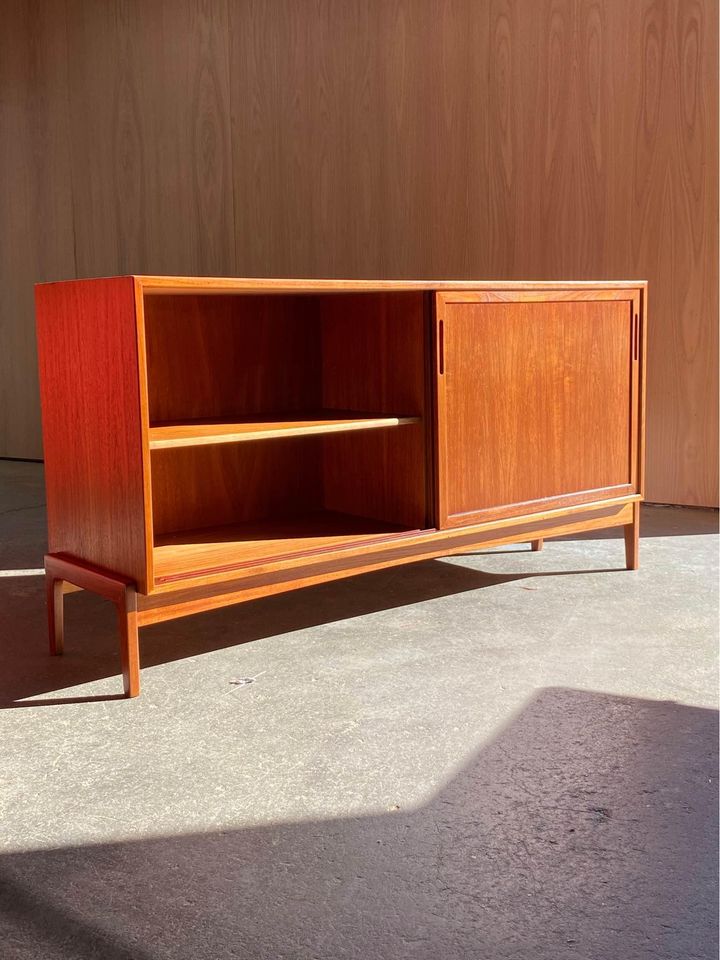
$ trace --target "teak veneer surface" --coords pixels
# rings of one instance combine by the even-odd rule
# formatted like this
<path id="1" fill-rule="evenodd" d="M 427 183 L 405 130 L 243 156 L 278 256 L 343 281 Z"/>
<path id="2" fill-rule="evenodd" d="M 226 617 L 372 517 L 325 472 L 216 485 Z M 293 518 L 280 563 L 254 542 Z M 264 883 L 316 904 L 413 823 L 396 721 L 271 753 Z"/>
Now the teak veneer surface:
<path id="1" fill-rule="evenodd" d="M 541 288 L 545 290 L 601 290 L 608 287 L 608 280 L 547 281 L 491 280 L 487 279 L 447 280 L 388 279 L 383 280 L 276 278 L 177 277 L 136 275 L 135 277 L 145 295 L 216 293 L 248 293 L 260 295 L 274 293 L 361 293 L 483 290 L 502 291 L 531 290 Z M 611 283 L 614 288 L 635 289 L 642 281 L 618 280 Z"/>
<path id="2" fill-rule="evenodd" d="M 250 419 L 259 414 L 303 412 L 322 409 L 319 322 L 309 314 L 310 299 L 291 296 L 200 296 L 195 289 L 194 295 L 143 297 L 144 327 L 147 357 L 147 382 L 150 423 L 223 418 Z"/>
<path id="3" fill-rule="evenodd" d="M 286 556 L 271 562 L 159 582 L 156 593 L 142 596 L 139 601 L 144 609 L 158 610 L 157 619 L 163 619 L 162 608 L 189 601 L 198 601 L 198 611 L 204 602 L 227 593 L 237 592 L 238 599 L 246 592 L 259 597 L 271 585 L 283 584 L 282 589 L 306 585 L 355 573 L 474 549 L 479 546 L 526 541 L 547 537 L 555 537 L 579 531 L 630 525 L 633 521 L 635 501 L 588 504 L 454 530 L 391 531 L 359 539 L 350 545 L 341 541 L 330 549 L 303 556 Z M 196 531 L 205 537 L 209 531 Z"/>
<path id="4" fill-rule="evenodd" d="M 309 513 L 323 508 L 322 459 L 323 436 L 266 439 L 258 443 L 214 444 L 153 451 L 151 459 L 152 521 L 155 537 L 180 530 L 213 527 L 299 513 Z"/>
<path id="5" fill-rule="evenodd" d="M 277 517 L 259 521 L 227 525 L 216 528 L 180 532 L 157 537 L 154 550 L 156 579 L 161 582 L 201 575 L 225 568 L 230 569 L 267 562 L 300 554 L 305 556 L 341 547 L 355 546 L 404 533 L 404 528 L 399 525 L 331 511 L 318 511 L 301 516 Z"/>
<path id="6" fill-rule="evenodd" d="M 67 582 L 90 589 L 110 583 L 120 618 L 126 693 L 138 692 L 137 625 L 333 578 L 488 544 L 528 539 L 538 549 L 545 538 L 573 530 L 624 525 L 628 566 L 637 567 L 638 502 L 642 496 L 646 321 L 644 283 L 469 283 L 230 280 L 126 277 L 42 286 L 36 293 L 48 463 L 48 593 L 51 636 L 56 652 L 62 645 L 62 598 Z"/>
<path id="7" fill-rule="evenodd" d="M 381 567 L 383 558 L 400 557 L 410 559 L 451 552 L 455 546 L 468 546 L 491 539 L 495 542 L 515 542 L 560 535 L 581 529 L 591 529 L 631 524 L 634 516 L 632 506 L 640 499 L 635 496 L 537 510 L 521 516 L 508 517 L 451 529 L 398 527 L 364 539 L 342 540 L 307 555 L 285 554 L 267 559 L 258 559 L 243 566 L 225 567 L 182 575 L 183 582 L 156 580 L 154 594 L 160 597 L 178 590 L 202 590 L 206 588 L 208 593 L 223 592 L 225 583 L 238 579 L 260 583 L 268 579 L 275 583 L 275 578 L 293 581 L 299 568 L 307 568 L 317 572 L 362 566 L 371 559 Z M 203 537 L 208 535 L 208 529 L 180 532 L 167 538 L 182 544 L 194 536 Z M 309 513 L 300 518 L 303 522 L 309 518 Z"/>
<path id="8" fill-rule="evenodd" d="M 610 290 L 583 301 L 550 298 L 540 302 L 521 293 L 510 303 L 492 294 L 492 301 L 472 294 L 461 297 L 439 295 L 438 318 L 442 369 L 438 376 L 439 484 L 441 526 L 467 524 L 476 519 L 520 512 L 533 503 L 559 498 L 599 499 L 601 489 L 609 496 L 635 492 L 636 474 L 632 442 L 640 402 L 632 371 L 639 359 L 633 339 L 638 308 L 634 299 L 617 299 L 618 291 Z"/>
<path id="9" fill-rule="evenodd" d="M 142 449 L 142 419 L 135 309 L 135 288 L 132 278 L 123 277 L 84 283 L 44 284 L 36 286 L 36 309 L 43 420 L 49 551 L 72 554 L 129 578 L 143 591 L 152 585 L 148 570 L 148 535 L 145 504 L 146 480 Z"/>
<path id="10" fill-rule="evenodd" d="M 223 276 L 507 278 L 647 276 L 653 286 L 648 423 L 648 496 L 654 501 L 717 506 L 718 374 L 718 0 L 630 0 L 513 2 L 386 0 L 374 3 L 203 3 L 193 0 L 137 4 L 16 0 L 3 4 L 0 49 L 3 148 L 0 154 L 0 218 L 6 240 L 1 258 L 0 453 L 8 457 L 42 457 L 32 322 L 33 281 L 130 273 Z"/>
<path id="11" fill-rule="evenodd" d="M 412 291 L 319 296 L 311 298 L 320 319 L 322 362 L 322 404 L 329 407 L 381 410 L 389 414 L 401 413 L 419 418 L 401 430 L 384 430 L 326 437 L 323 454 L 323 480 L 326 508 L 416 527 L 425 526 L 428 520 L 427 467 L 430 446 L 425 425 L 418 421 L 426 416 L 427 370 L 429 362 L 426 324 L 429 295 Z"/>
<path id="12" fill-rule="evenodd" d="M 287 415 L 239 422 L 231 421 L 200 421 L 154 424 L 149 428 L 149 449 L 162 449 L 200 445 L 250 441 L 295 436 L 304 436 L 387 428 L 418 422 L 419 417 L 392 417 L 355 411 L 327 410 L 292 419 Z"/>

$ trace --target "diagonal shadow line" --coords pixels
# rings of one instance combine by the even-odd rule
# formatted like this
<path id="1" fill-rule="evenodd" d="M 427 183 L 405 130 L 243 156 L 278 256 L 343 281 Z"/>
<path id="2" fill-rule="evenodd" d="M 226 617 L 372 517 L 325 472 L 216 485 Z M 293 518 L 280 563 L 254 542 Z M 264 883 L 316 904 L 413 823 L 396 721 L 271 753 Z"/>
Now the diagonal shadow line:
<path id="1" fill-rule="evenodd" d="M 521 960 L 582 955 L 604 960 L 645 955 L 642 945 L 659 943 L 658 956 L 701 960 L 718 956 L 715 913 L 717 806 L 717 710 L 569 688 L 542 688 L 498 729 L 449 781 L 437 785 L 429 798 L 401 813 L 375 813 L 276 823 L 7 854 L 1 862 L 0 908 L 17 944 L 38 946 L 37 956 L 89 960 L 154 960 L 161 955 L 191 958 L 200 954 L 216 958 L 297 956 L 442 957 L 465 960 L 485 944 L 484 956 Z M 139 948 L 107 930 L 108 922 L 144 937 Z M 377 933 L 368 946 L 363 914 L 370 906 Z M 564 951 L 557 944 L 570 933 L 584 946 Z M 572 881 L 562 885 L 564 863 L 572 867 Z M 421 940 L 406 937 L 424 931 L 424 952 L 415 952 Z M 521 893 L 534 898 L 530 912 Z M 198 932 L 198 912 L 206 921 Z M 338 883 L 323 887 L 329 875 Z"/>
<path id="2" fill-rule="evenodd" d="M 203 612 L 205 618 L 226 616 L 233 607 L 253 606 L 256 621 L 260 612 L 267 612 L 267 616 L 246 626 L 242 638 L 224 632 L 208 640 L 208 629 L 193 633 L 191 629 L 161 623 L 160 628 L 182 630 L 179 643 L 156 645 L 147 633 L 158 629 L 158 625 L 147 627 L 141 637 L 141 658 L 143 667 L 153 666 L 232 646 L 239 646 L 282 633 L 288 633 L 386 610 L 401 608 L 421 601 L 460 594 L 508 583 L 538 578 L 626 572 L 625 567 L 545 571 L 527 571 L 497 574 L 453 564 L 451 556 L 414 564 L 415 571 L 442 571 L 442 576 L 435 575 L 430 583 L 422 581 L 398 584 L 398 571 L 379 571 L 361 575 L 353 579 L 370 587 L 369 591 L 357 590 L 350 592 L 349 581 L 304 588 L 323 596 L 330 602 L 319 606 L 301 597 L 284 594 L 237 604 L 219 611 Z M 59 669 L 55 687 L 49 686 L 47 676 L 37 683 L 49 691 L 94 681 L 115 675 L 119 667 L 114 651 L 100 666 L 96 660 L 70 661 L 67 651 L 63 658 L 53 658 Z M 14 692 L 11 669 L 0 684 L 0 709 L 59 706 L 63 705 L 126 700 L 121 694 L 42 698 L 35 697 L 41 690 L 24 689 Z M 392 582 L 395 592 L 391 595 L 386 588 Z M 24 687 L 31 686 L 26 678 Z"/>
<path id="3" fill-rule="evenodd" d="M 96 960 L 101 957 L 105 960 L 158 960 L 155 956 L 135 944 L 126 945 L 99 926 L 52 903 L 47 896 L 41 897 L 7 875 L 7 871 L 2 871 L 0 885 L 0 912 L 13 916 L 24 925 L 35 930 L 46 943 L 53 943 L 71 960 Z"/>
<path id="4" fill-rule="evenodd" d="M 60 706 L 78 704 L 86 704 L 118 700 L 123 701 L 127 699 L 124 694 L 108 694 L 106 695 L 97 695 L 79 696 L 64 698 L 51 698 L 29 699 L 18 701 L 9 701 L 7 704 L 0 700 L 0 709 L 5 708 L 17 708 L 47 706 Z"/>

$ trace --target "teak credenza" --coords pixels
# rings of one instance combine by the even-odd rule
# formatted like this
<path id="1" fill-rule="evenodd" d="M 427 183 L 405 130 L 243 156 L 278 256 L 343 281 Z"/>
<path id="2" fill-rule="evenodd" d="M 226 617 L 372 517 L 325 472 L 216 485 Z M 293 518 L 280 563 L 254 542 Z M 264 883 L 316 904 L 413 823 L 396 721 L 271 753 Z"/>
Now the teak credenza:
<path id="1" fill-rule="evenodd" d="M 63 594 L 75 589 L 91 590 L 113 601 L 118 609 L 125 694 L 140 693 L 138 628 L 143 625 L 379 568 L 509 542 L 528 541 L 538 550 L 545 538 L 596 528 L 624 526 L 627 568 L 638 567 L 639 504 L 643 493 L 643 435 L 647 289 L 645 282 L 430 282 L 261 280 L 130 276 L 43 284 L 35 287 L 46 474 L 49 551 L 45 561 L 51 653 L 63 652 Z"/>

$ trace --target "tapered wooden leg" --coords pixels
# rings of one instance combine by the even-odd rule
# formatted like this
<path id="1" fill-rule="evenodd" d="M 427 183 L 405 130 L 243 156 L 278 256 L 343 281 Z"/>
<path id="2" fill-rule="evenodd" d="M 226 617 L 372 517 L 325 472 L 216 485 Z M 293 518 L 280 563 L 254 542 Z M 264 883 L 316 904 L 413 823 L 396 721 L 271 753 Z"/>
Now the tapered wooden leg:
<path id="1" fill-rule="evenodd" d="M 61 653 L 63 648 L 63 592 L 75 589 L 84 589 L 95 593 L 111 601 L 117 610 L 120 639 L 120 651 L 124 690 L 127 697 L 137 697 L 140 692 L 140 681 L 137 594 L 134 583 L 113 573 L 78 562 L 61 554 L 47 554 L 45 559 L 48 613 L 50 633 L 50 653 Z"/>
<path id="2" fill-rule="evenodd" d="M 633 522 L 624 527 L 626 566 L 627 570 L 637 570 L 639 567 L 639 535 L 640 513 L 640 504 L 636 501 L 633 505 Z"/>
<path id="3" fill-rule="evenodd" d="M 63 581 L 55 577 L 50 571 L 46 571 L 46 588 L 50 655 L 62 655 L 64 648 L 64 632 Z"/>
<path id="4" fill-rule="evenodd" d="M 538 539 L 531 541 L 531 548 L 533 552 L 537 552 L 542 551 L 544 542 L 543 539 Z"/>
<path id="5" fill-rule="evenodd" d="M 132 586 L 128 586 L 125 591 L 125 595 L 116 605 L 117 609 L 120 637 L 120 650 L 124 689 L 125 695 L 130 698 L 137 697 L 140 692 L 140 666 L 136 592 Z"/>

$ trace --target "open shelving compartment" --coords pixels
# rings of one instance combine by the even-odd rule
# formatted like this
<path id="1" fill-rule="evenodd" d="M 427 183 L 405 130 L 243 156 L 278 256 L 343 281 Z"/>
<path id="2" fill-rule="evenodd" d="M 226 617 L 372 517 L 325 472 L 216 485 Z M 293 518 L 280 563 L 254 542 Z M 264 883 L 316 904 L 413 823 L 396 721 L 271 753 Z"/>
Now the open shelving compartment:
<path id="1" fill-rule="evenodd" d="M 154 579 L 157 587 L 306 555 L 314 555 L 411 534 L 429 526 L 427 497 L 426 300 L 423 292 L 271 294 L 217 293 L 145 293 L 143 309 L 147 366 Z"/>

